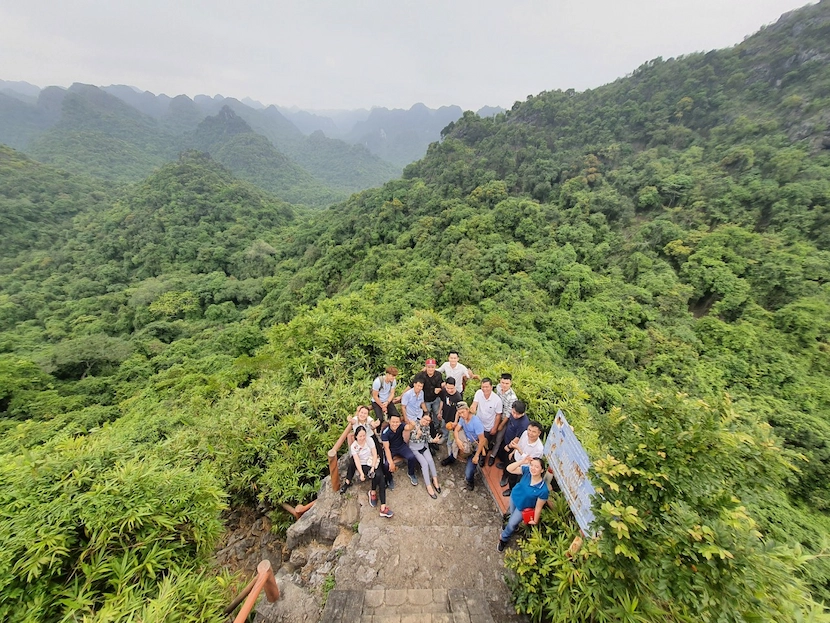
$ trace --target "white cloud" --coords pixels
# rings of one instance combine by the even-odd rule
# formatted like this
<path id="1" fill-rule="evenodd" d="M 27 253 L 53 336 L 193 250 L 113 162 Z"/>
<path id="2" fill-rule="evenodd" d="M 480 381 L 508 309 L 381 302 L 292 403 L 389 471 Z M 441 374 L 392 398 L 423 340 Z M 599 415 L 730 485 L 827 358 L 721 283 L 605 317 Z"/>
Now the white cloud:
<path id="1" fill-rule="evenodd" d="M 341 0 L 246 2 L 144 0 L 140 3 L 93 0 L 59 3 L 49 0 L 30 0 L 0 6 L 0 79 L 28 81 L 42 86 L 80 81 L 98 84 L 127 83 L 156 92 L 248 96 L 263 102 L 318 108 L 352 108 L 376 105 L 407 107 L 419 100 L 433 107 L 453 103 L 474 109 L 486 104 L 507 106 L 541 90 L 595 87 L 626 74 L 647 60 L 731 45 L 804 2 L 797 0 L 589 0 L 439 1 Z"/>

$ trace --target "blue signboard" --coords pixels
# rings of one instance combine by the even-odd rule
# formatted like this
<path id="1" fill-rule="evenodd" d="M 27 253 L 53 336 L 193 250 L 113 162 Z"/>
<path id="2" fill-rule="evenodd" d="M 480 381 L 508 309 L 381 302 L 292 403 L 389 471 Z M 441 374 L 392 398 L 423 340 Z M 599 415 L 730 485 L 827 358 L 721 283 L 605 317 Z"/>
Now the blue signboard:
<path id="1" fill-rule="evenodd" d="M 588 476 L 590 465 L 589 457 L 574 433 L 561 410 L 559 409 L 545 443 L 544 450 L 549 466 L 575 517 L 584 535 L 594 536 L 589 529 L 594 517 L 591 508 L 591 499 L 595 492 Z"/>

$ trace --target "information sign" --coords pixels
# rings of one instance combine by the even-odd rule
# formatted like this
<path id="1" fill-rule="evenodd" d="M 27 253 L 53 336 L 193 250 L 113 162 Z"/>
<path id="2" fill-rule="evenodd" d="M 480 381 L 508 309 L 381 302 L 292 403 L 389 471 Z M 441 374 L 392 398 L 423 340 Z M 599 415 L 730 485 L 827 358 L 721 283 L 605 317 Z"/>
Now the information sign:
<path id="1" fill-rule="evenodd" d="M 594 536 L 590 529 L 594 516 L 591 509 L 591 499 L 595 492 L 588 476 L 590 465 L 589 457 L 568 423 L 564 413 L 559 409 L 545 443 L 544 450 L 549 466 L 575 517 L 584 535 Z"/>

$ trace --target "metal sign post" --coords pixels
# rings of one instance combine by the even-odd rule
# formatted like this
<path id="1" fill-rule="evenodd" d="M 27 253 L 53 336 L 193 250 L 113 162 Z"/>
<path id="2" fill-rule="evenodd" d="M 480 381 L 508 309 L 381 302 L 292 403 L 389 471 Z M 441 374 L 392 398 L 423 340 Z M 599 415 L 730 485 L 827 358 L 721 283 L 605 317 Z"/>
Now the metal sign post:
<path id="1" fill-rule="evenodd" d="M 591 500 L 595 490 L 588 477 L 590 466 L 590 459 L 568 423 L 563 412 L 559 409 L 544 445 L 544 452 L 549 466 L 575 517 L 583 535 L 595 536 L 590 527 L 595 518 L 591 509 Z"/>

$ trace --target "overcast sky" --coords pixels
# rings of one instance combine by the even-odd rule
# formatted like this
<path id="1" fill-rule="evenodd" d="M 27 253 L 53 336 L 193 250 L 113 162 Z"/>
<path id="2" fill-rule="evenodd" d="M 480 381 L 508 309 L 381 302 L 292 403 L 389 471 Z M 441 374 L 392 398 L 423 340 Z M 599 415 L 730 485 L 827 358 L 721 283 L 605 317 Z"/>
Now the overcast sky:
<path id="1" fill-rule="evenodd" d="M 82 82 L 100 85 L 128 84 L 157 93 L 249 97 L 268 104 L 319 109 L 382 106 L 408 108 L 418 101 L 433 107 L 455 103 L 473 111 L 484 105 L 509 106 L 543 90 L 596 87 L 629 73 L 647 60 L 731 46 L 788 11 L 808 3 L 803 0 L 386 0 L 222 0 L 3 0 L 0 4 L 0 80 L 24 80 L 42 87 Z"/>

